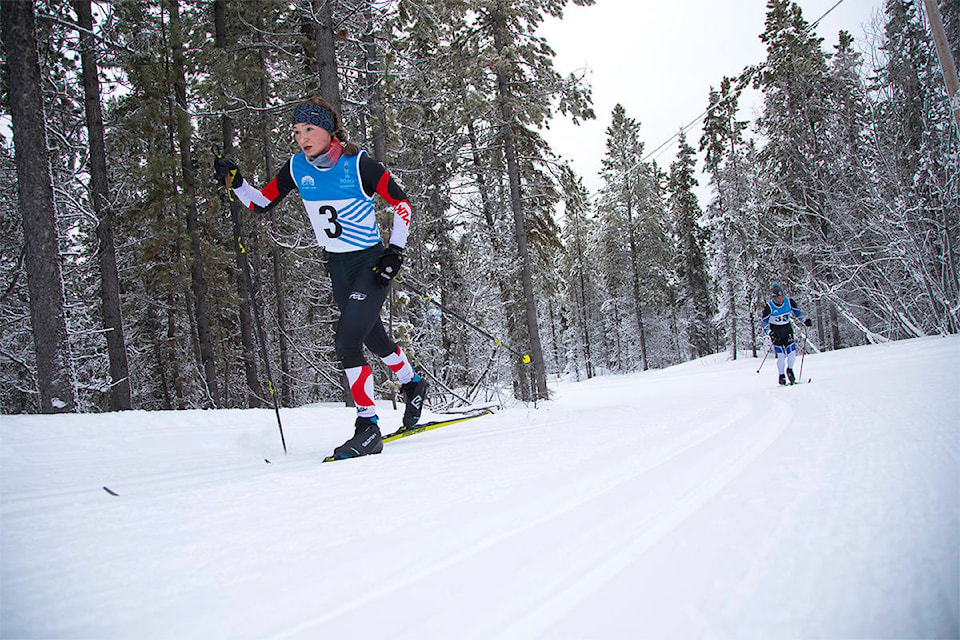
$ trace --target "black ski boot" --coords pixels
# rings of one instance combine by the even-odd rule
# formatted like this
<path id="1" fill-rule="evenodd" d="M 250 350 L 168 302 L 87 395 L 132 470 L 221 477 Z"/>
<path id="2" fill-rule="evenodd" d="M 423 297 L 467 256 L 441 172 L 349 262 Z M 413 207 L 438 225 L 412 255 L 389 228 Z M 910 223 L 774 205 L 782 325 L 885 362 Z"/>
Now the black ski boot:
<path id="1" fill-rule="evenodd" d="M 420 418 L 429 383 L 424 379 L 415 379 L 401 386 L 405 399 L 405 409 L 402 424 L 404 430 L 416 425 Z"/>
<path id="2" fill-rule="evenodd" d="M 789 380 L 789 384 L 792 385 L 796 383 L 796 381 L 794 373 L 792 369 L 791 368 L 787 368 L 786 370 L 786 374 Z"/>
<path id="3" fill-rule="evenodd" d="M 333 459 L 346 459 L 371 454 L 380 454 L 383 448 L 381 435 L 376 418 L 357 417 L 355 425 L 355 435 L 336 448 L 333 453 Z"/>
<path id="4" fill-rule="evenodd" d="M 780 374 L 779 377 L 779 383 L 782 387 L 787 385 L 786 377 L 784 374 Z"/>

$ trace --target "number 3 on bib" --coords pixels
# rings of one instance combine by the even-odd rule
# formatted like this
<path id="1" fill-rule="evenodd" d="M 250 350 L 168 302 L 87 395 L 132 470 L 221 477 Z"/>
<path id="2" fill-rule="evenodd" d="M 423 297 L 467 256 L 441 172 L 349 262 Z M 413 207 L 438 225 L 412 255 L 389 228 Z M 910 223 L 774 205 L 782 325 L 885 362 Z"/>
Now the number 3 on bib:
<path id="1" fill-rule="evenodd" d="M 339 237 L 343 231 L 342 225 L 337 220 L 338 213 L 336 208 L 328 205 L 320 206 L 319 215 L 326 218 L 327 225 L 324 230 L 325 234 L 331 239 Z"/>

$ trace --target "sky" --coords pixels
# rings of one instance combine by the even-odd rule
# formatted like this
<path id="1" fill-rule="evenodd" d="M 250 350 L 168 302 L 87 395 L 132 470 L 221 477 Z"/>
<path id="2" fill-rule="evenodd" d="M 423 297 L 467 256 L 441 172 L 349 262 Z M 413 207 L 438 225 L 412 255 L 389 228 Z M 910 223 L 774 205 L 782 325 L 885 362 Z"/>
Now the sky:
<path id="1" fill-rule="evenodd" d="M 646 0 L 597 0 L 593 6 L 581 7 L 568 4 L 562 20 L 550 18 L 538 30 L 556 52 L 555 67 L 562 75 L 585 70 L 593 91 L 595 119 L 578 127 L 562 116 L 555 118 L 545 135 L 555 151 L 568 160 L 593 194 L 603 185 L 598 175 L 605 150 L 605 131 L 615 104 L 622 103 L 628 116 L 641 123 L 640 136 L 649 154 L 676 135 L 680 129 L 695 121 L 706 109 L 710 87 L 718 88 L 723 76 L 736 76 L 747 66 L 763 62 L 767 54 L 759 36 L 764 30 L 767 0 L 687 0 L 681 3 Z M 868 46 L 868 39 L 864 35 L 876 15 L 882 15 L 883 0 L 843 0 L 817 25 L 816 33 L 824 39 L 823 47 L 831 52 L 841 28 L 853 34 L 856 46 Z M 799 0 L 805 20 L 812 23 L 837 4 L 837 0 Z M 675 157 L 678 142 L 674 139 L 652 158 L 665 170 Z M 701 130 L 699 124 L 686 133 L 689 144 L 698 149 Z M 759 100 L 752 105 L 744 98 L 744 116 L 754 119 Z M 697 194 L 703 207 L 710 196 L 704 180 Z"/>
<path id="2" fill-rule="evenodd" d="M 104 638 L 203 640 L 266 639 L 536 640 L 652 638 L 958 638 L 960 629 L 960 337 L 954 334 L 803 355 L 795 367 L 805 384 L 779 388 L 774 360 L 713 356 L 666 369 L 550 384 L 553 399 L 531 407 L 513 403 L 489 415 L 386 444 L 382 454 L 326 464 L 319 461 L 352 433 L 354 410 L 330 403 L 281 410 L 288 455 L 283 456 L 275 414 L 267 409 L 0 416 L 0 636 L 6 640 Z M 398 427 L 403 412 L 380 400 L 381 425 Z"/>

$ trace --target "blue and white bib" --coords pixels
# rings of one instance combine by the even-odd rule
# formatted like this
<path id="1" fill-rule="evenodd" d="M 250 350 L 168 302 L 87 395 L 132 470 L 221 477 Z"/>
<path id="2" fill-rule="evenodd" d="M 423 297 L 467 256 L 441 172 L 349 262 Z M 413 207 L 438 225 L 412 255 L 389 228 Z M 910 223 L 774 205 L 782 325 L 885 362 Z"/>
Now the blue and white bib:
<path id="1" fill-rule="evenodd" d="M 303 152 L 291 158 L 291 172 L 320 246 L 333 253 L 343 253 L 365 249 L 381 242 L 380 230 L 376 220 L 373 198 L 365 193 L 362 187 L 359 170 L 360 154 L 353 156 L 342 155 L 336 165 L 328 169 L 317 169 L 308 162 Z"/>
<path id="2" fill-rule="evenodd" d="M 773 300 L 767 301 L 771 312 L 767 322 L 772 325 L 785 325 L 790 323 L 792 309 L 792 305 L 788 297 L 784 297 L 784 301 L 781 305 L 777 305 Z"/>

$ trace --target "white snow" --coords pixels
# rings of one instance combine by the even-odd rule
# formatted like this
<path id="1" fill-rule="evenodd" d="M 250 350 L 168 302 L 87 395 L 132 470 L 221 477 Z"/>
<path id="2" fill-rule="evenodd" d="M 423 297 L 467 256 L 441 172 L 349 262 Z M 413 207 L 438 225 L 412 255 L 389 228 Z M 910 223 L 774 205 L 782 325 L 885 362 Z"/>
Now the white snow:
<path id="1" fill-rule="evenodd" d="M 814 383 L 778 389 L 774 363 L 718 356 L 663 370 L 553 385 L 554 401 L 517 408 L 387 444 L 382 455 L 328 464 L 319 461 L 352 432 L 353 414 L 338 405 L 281 410 L 289 454 L 284 457 L 272 409 L 1 417 L 0 429 L 0 632 L 1 638 L 377 638 L 957 638 L 960 630 L 960 336 L 918 339 L 807 355 L 802 370 Z M 400 416 L 384 404 L 380 423 L 395 428 Z"/>

